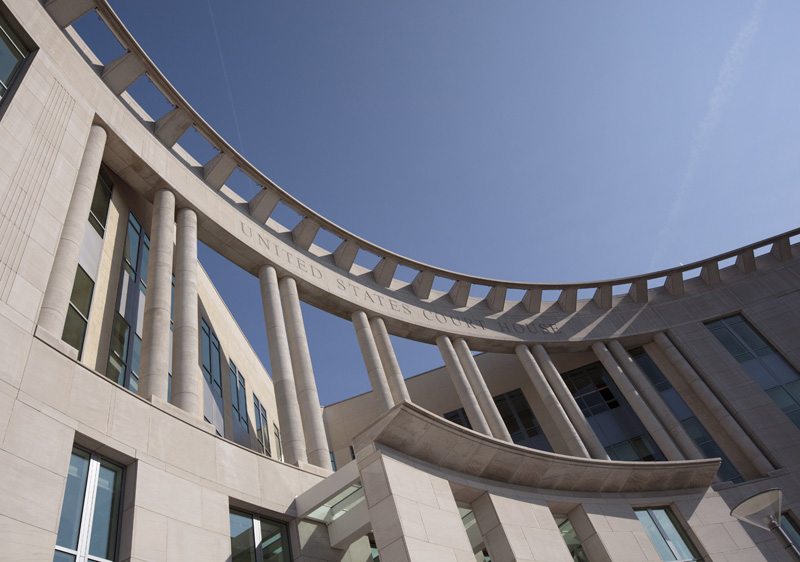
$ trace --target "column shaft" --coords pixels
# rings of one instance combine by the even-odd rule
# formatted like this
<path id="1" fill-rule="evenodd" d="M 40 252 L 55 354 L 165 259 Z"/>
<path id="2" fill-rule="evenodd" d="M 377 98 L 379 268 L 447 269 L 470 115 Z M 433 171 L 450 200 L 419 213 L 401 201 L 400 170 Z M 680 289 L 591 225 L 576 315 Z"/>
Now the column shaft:
<path id="1" fill-rule="evenodd" d="M 290 355 L 299 404 L 309 462 L 314 465 L 331 470 L 330 456 L 309 349 L 295 279 L 287 276 L 279 280 L 279 285 L 287 332 Z"/>
<path id="2" fill-rule="evenodd" d="M 200 373 L 198 364 L 199 348 L 197 256 L 197 216 L 194 210 L 184 207 L 177 212 L 177 230 L 175 272 L 175 293 L 173 339 L 173 384 L 172 401 L 178 407 L 196 416 L 201 416 L 200 403 Z"/>
<path id="3" fill-rule="evenodd" d="M 737 422 L 732 418 L 730 414 L 714 393 L 705 383 L 664 333 L 660 332 L 653 337 L 655 342 L 673 365 L 679 374 L 703 402 L 716 419 L 722 428 L 749 459 L 757 473 L 761 476 L 765 476 L 774 469 L 771 464 Z"/>
<path id="4" fill-rule="evenodd" d="M 595 342 L 591 347 L 604 367 L 650 435 L 664 454 L 667 460 L 685 460 L 683 455 L 654 414 L 638 393 L 619 365 L 602 342 Z"/>
<path id="5" fill-rule="evenodd" d="M 576 430 L 546 379 L 540 367 L 536 362 L 528 347 L 521 343 L 515 350 L 536 391 L 547 410 L 547 414 L 555 421 L 570 452 L 574 456 L 590 458 L 589 453 Z"/>
<path id="6" fill-rule="evenodd" d="M 482 375 L 466 342 L 463 338 L 458 338 L 453 343 L 458 359 L 472 389 L 481 410 L 494 437 L 513 444 L 512 439 L 486 384 Z"/>
<path id="7" fill-rule="evenodd" d="M 626 375 L 638 390 L 674 441 L 682 451 L 686 459 L 701 459 L 705 457 L 664 401 L 659 393 L 634 360 L 616 339 L 608 343 L 608 349 L 615 358 Z"/>
<path id="8" fill-rule="evenodd" d="M 276 270 L 272 266 L 266 265 L 259 269 L 259 278 L 261 295 L 268 341 L 269 354 L 281 435 L 284 458 L 287 463 L 297 465 L 299 461 L 306 461 L 304 434 L 302 421 L 292 369 L 291 357 L 283 314 Z"/>
<path id="9" fill-rule="evenodd" d="M 609 459 L 608 455 L 588 421 L 581 411 L 575 400 L 542 344 L 537 344 L 532 348 L 533 355 L 567 415 L 580 436 L 591 457 L 598 459 Z"/>
<path id="10" fill-rule="evenodd" d="M 486 435 L 492 436 L 490 428 L 480 408 L 475 395 L 462 368 L 457 355 L 449 337 L 441 334 L 436 340 L 437 345 L 444 360 L 448 372 L 461 402 L 465 410 L 473 430 L 477 431 Z"/>
<path id="11" fill-rule="evenodd" d="M 167 402 L 168 396 L 168 381 L 170 353 L 170 334 L 173 254 L 175 227 L 175 195 L 167 189 L 162 189 L 155 194 L 152 213 L 150 247 L 148 263 L 147 291 L 144 309 L 142 342 L 138 394 L 148 400 L 154 396 Z"/>
<path id="12" fill-rule="evenodd" d="M 357 310 L 351 316 L 370 382 L 378 408 L 380 414 L 392 408 L 393 404 L 391 393 L 381 362 L 380 356 L 365 311 Z"/>
<path id="13" fill-rule="evenodd" d="M 60 339 L 63 331 L 81 248 L 107 137 L 105 129 L 98 125 L 92 124 L 65 218 L 39 314 L 38 324 Z"/>
<path id="14" fill-rule="evenodd" d="M 369 321 L 382 364 L 387 377 L 388 384 L 395 404 L 405 401 L 410 402 L 411 400 L 401 371 L 392 347 L 391 341 L 382 318 L 378 317 L 373 317 Z"/>

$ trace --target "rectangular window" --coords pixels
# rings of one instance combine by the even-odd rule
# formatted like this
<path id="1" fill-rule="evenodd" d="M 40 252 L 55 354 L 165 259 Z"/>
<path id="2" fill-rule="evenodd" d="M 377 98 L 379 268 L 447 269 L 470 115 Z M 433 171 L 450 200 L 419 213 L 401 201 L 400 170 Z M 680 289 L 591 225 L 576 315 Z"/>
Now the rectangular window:
<path id="1" fill-rule="evenodd" d="M 203 407 L 205 420 L 215 426 L 217 435 L 224 436 L 223 395 L 221 376 L 221 362 L 222 353 L 221 346 L 216 334 L 205 318 L 201 317 L 201 337 L 200 359 L 203 376 L 203 388 L 204 396 Z"/>
<path id="2" fill-rule="evenodd" d="M 230 361 L 231 397 L 234 423 L 239 423 L 244 432 L 248 432 L 248 423 L 246 403 L 246 399 L 245 380 L 233 362 L 234 361 Z"/>
<path id="3" fill-rule="evenodd" d="M 271 456 L 271 451 L 269 437 L 269 428 L 265 409 L 262 404 L 254 394 L 253 394 L 256 437 L 260 448 L 260 452 L 268 456 Z"/>
<path id="4" fill-rule="evenodd" d="M 106 376 L 134 393 L 138 391 L 138 386 L 144 310 L 146 295 L 147 274 L 149 255 L 149 238 L 133 214 L 129 214 L 127 233 L 124 249 L 124 256 L 120 278 L 115 318 L 113 323 L 109 358 Z"/>
<path id="5" fill-rule="evenodd" d="M 4 96 L 27 54 L 28 50 L 23 44 L 16 33 L 15 34 L 8 22 L 0 15 L 0 99 Z"/>
<path id="6" fill-rule="evenodd" d="M 276 459 L 284 462 L 284 455 L 283 457 L 282 447 L 279 428 L 276 424 L 273 424 L 273 431 L 276 448 Z"/>
<path id="7" fill-rule="evenodd" d="M 781 527 L 792 541 L 794 545 L 800 548 L 800 529 L 794 519 L 788 511 L 781 514 Z"/>
<path id="8" fill-rule="evenodd" d="M 570 552 L 573 562 L 588 562 L 588 558 L 583 549 L 582 544 L 568 517 L 557 515 L 554 517 L 562 537 Z"/>
<path id="9" fill-rule="evenodd" d="M 634 461 L 659 461 L 665 458 L 635 413 L 599 361 L 561 374 L 563 380 L 611 459 Z"/>
<path id="10" fill-rule="evenodd" d="M 705 324 L 708 328 L 725 348 L 740 364 L 796 426 L 800 429 L 800 375 L 740 314 Z"/>
<path id="11" fill-rule="evenodd" d="M 330 458 L 332 469 L 335 473 L 337 471 L 337 467 L 334 455 L 335 454 L 331 451 L 329 451 Z"/>
<path id="12" fill-rule="evenodd" d="M 652 543 L 663 561 L 692 562 L 702 560 L 699 554 L 678 522 L 675 516 L 669 508 L 644 508 L 635 510 L 636 515 L 644 527 Z"/>
<path id="13" fill-rule="evenodd" d="M 88 221 L 97 233 L 94 237 L 98 242 L 92 243 L 86 239 L 90 232 L 85 235 L 81 252 L 81 263 L 77 267 L 64 327 L 62 334 L 62 340 L 78 350 L 78 359 L 81 359 L 88 322 L 98 264 L 102 247 L 99 241 L 103 239 L 113 185 L 106 173 L 101 169 L 97 179 Z"/>
<path id="14" fill-rule="evenodd" d="M 744 480 L 728 458 L 696 417 L 693 412 L 677 392 L 655 363 L 641 346 L 628 352 L 649 380 L 660 394 L 664 401 L 681 424 L 703 453 L 706 458 L 721 458 L 722 461 L 717 475 L 724 481 L 731 481 L 735 483 L 743 482 Z"/>
<path id="15" fill-rule="evenodd" d="M 500 394 L 492 398 L 514 443 L 539 450 L 553 451 L 521 389 L 516 389 L 509 392 Z M 472 430 L 472 428 L 464 408 L 460 408 L 442 415 L 447 420 Z"/>
<path id="16" fill-rule="evenodd" d="M 231 509 L 230 513 L 231 545 L 231 562 L 291 562 L 287 524 Z"/>
<path id="17" fill-rule="evenodd" d="M 118 523 L 120 512 L 123 469 L 97 455 L 76 448 L 72 451 L 57 536 L 54 562 L 114 561 L 116 556 Z"/>

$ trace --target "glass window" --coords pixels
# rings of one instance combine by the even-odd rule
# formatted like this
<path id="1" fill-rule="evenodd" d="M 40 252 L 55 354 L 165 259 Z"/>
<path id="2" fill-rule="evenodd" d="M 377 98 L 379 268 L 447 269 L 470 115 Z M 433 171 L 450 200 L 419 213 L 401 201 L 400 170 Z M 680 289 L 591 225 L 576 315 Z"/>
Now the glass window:
<path id="1" fill-rule="evenodd" d="M 514 443 L 531 448 L 548 451 L 553 450 L 546 438 L 531 408 L 520 389 L 516 389 L 509 392 L 500 394 L 492 398 Z M 460 408 L 442 415 L 447 420 L 472 430 L 472 428 L 464 408 Z"/>
<path id="2" fill-rule="evenodd" d="M 221 375 L 221 358 L 222 354 L 220 343 L 215 333 L 205 318 L 201 317 L 201 341 L 200 358 L 203 375 L 204 398 L 203 407 L 205 421 L 213 424 L 218 435 L 224 435 L 223 398 Z"/>
<path id="3" fill-rule="evenodd" d="M 569 519 L 565 516 L 555 516 L 555 519 L 562 537 L 570 552 L 573 562 L 590 562 L 584 551 L 581 543 Z"/>
<path id="4" fill-rule="evenodd" d="M 563 379 L 585 416 L 589 417 L 606 411 L 620 407 L 620 402 L 615 393 L 611 390 L 605 370 L 600 363 L 594 363 L 584 367 L 562 374 Z"/>
<path id="5" fill-rule="evenodd" d="M 19 69 L 23 60 L 27 56 L 28 51 L 5 19 L 0 15 L 0 99 L 6 93 L 15 75 Z"/>
<path id="6" fill-rule="evenodd" d="M 117 546 L 117 532 L 120 509 L 123 469 L 95 454 L 91 454 L 76 448 L 72 452 L 56 542 L 56 550 L 54 560 L 70 560 L 81 562 L 89 560 L 102 561 L 111 561 L 115 559 Z"/>
<path id="7" fill-rule="evenodd" d="M 678 394 L 663 373 L 641 346 L 629 351 L 631 356 L 662 397 L 675 416 L 706 457 L 711 458 L 719 457 L 722 461 L 717 475 L 724 481 L 730 481 L 737 483 L 745 481 L 722 450 L 716 443 L 685 402 Z"/>
<path id="8" fill-rule="evenodd" d="M 253 395 L 256 436 L 261 452 L 267 456 L 271 456 L 271 450 L 269 438 L 269 428 L 265 409 L 262 404 L 255 395 Z"/>
<path id="9" fill-rule="evenodd" d="M 244 432 L 248 432 L 248 420 L 247 416 L 245 382 L 244 378 L 238 370 L 232 360 L 230 362 L 231 398 L 234 423 L 238 422 Z"/>
<path id="10" fill-rule="evenodd" d="M 705 324 L 709 330 L 744 369 L 798 428 L 800 428 L 800 375 L 740 314 Z"/>
<path id="11" fill-rule="evenodd" d="M 330 456 L 330 460 L 333 472 L 334 471 L 335 472 L 338 470 L 337 467 L 334 455 L 335 454 L 331 451 L 329 451 Z"/>
<path id="12" fill-rule="evenodd" d="M 284 459 L 282 451 L 282 447 L 279 428 L 276 424 L 273 424 L 273 431 L 274 439 L 276 447 L 276 459 L 284 462 Z"/>
<path id="13" fill-rule="evenodd" d="M 794 545 L 800 548 L 800 527 L 796 524 L 794 519 L 789 512 L 784 512 L 781 516 L 781 527 L 792 541 Z"/>
<path id="14" fill-rule="evenodd" d="M 468 419 L 464 408 L 460 408 L 444 414 L 443 413 L 443 417 L 447 420 L 467 428 L 472 429 L 471 425 Z"/>
<path id="15" fill-rule="evenodd" d="M 79 265 L 76 271 L 68 309 L 62 334 L 62 340 L 78 350 L 78 359 L 81 360 L 95 282 L 89 274 Z M 97 181 L 93 197 L 92 207 L 90 211 L 89 221 L 101 237 L 103 238 L 113 184 L 101 168 Z"/>
<path id="16" fill-rule="evenodd" d="M 287 526 L 283 523 L 237 511 L 232 509 L 230 513 L 231 543 L 231 562 L 290 562 L 291 558 L 289 546 Z"/>
<path id="17" fill-rule="evenodd" d="M 646 508 L 634 510 L 636 514 L 663 561 L 691 562 L 701 560 L 700 556 L 669 508 Z"/>
<path id="18" fill-rule="evenodd" d="M 106 376 L 133 392 L 137 392 L 142 338 L 144 308 L 146 297 L 147 262 L 149 258 L 149 238 L 133 215 L 129 214 L 127 235 L 124 250 L 124 260 L 121 272 L 117 301 L 117 311 L 112 328 L 111 342 Z"/>

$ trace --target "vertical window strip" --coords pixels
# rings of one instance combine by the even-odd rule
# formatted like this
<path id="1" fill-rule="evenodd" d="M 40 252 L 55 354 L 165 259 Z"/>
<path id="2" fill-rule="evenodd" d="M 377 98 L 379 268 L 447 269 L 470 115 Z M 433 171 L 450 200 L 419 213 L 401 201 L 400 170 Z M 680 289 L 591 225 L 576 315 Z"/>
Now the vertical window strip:
<path id="1" fill-rule="evenodd" d="M 694 413 L 677 393 L 667 393 L 674 388 L 660 369 L 642 347 L 637 347 L 628 352 L 662 397 L 667 405 L 704 455 L 708 458 L 720 457 L 722 461 L 718 473 L 719 477 L 724 481 L 739 483 L 744 481 L 744 479 L 727 456 L 717 444 L 696 416 L 686 416 L 686 413 Z"/>
<path id="2" fill-rule="evenodd" d="M 766 341 L 741 314 L 707 323 L 707 327 L 716 338 L 739 363 L 742 367 L 796 426 L 800 429 L 800 375 L 773 346 Z"/>
<path id="3" fill-rule="evenodd" d="M 79 264 L 76 271 L 61 339 L 78 350 L 78 361 L 82 358 L 85 337 L 87 331 L 95 281 Z M 96 183 L 89 215 L 88 221 L 102 239 L 104 235 L 113 186 L 105 171 L 101 168 Z"/>
<path id="4" fill-rule="evenodd" d="M 694 562 L 702 560 L 696 548 L 690 540 L 672 512 L 669 508 L 644 508 L 635 509 L 635 513 L 663 561 Z"/>

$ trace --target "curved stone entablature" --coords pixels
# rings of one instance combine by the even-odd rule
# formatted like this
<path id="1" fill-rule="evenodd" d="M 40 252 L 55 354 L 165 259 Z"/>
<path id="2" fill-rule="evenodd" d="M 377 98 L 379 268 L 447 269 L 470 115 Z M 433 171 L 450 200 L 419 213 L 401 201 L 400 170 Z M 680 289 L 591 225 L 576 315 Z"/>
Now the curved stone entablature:
<path id="1" fill-rule="evenodd" d="M 330 222 L 282 190 L 232 148 L 196 113 L 153 64 L 105 2 L 59 0 L 45 4 L 57 24 L 64 28 L 94 7 L 128 52 L 97 72 L 102 101 L 95 104 L 98 119 L 110 129 L 106 161 L 124 180 L 150 200 L 158 189 L 169 188 L 176 193 L 178 206 L 192 207 L 198 214 L 198 239 L 255 276 L 262 265 L 273 264 L 280 274 L 296 278 L 302 300 L 348 319 L 356 309 L 384 318 L 388 330 L 396 335 L 431 343 L 441 334 L 467 339 L 472 350 L 512 352 L 519 343 L 557 344 L 586 349 L 594 341 L 623 336 L 630 339 L 668 329 L 677 322 L 703 320 L 735 312 L 763 297 L 761 292 L 747 288 L 762 283 L 774 286 L 792 260 L 791 237 L 800 233 L 799 229 L 685 266 L 638 276 L 596 282 L 555 284 L 509 282 L 460 274 L 411 260 L 375 245 Z M 145 72 L 175 109 L 154 121 L 126 102 L 127 112 L 120 111 L 123 102 L 115 99 Z M 201 166 L 176 144 L 191 126 L 221 152 Z M 224 185 L 236 168 L 263 189 L 248 202 Z M 303 217 L 290 231 L 269 217 L 280 202 Z M 321 229 L 343 240 L 333 253 L 313 244 Z M 380 258 L 372 271 L 354 263 L 361 250 Z M 419 272 L 411 284 L 394 278 L 399 265 Z M 432 289 L 437 277 L 453 283 L 447 292 Z M 470 297 L 473 285 L 490 288 L 485 298 Z M 525 291 L 521 301 L 512 301 L 505 298 L 509 289 Z M 542 291 L 556 291 L 559 296 L 553 302 L 542 301 Z M 736 264 L 720 269 L 720 263 L 735 257 Z M 700 276 L 685 280 L 685 274 L 700 269 Z M 767 255 L 755 257 L 755 249 L 769 248 Z M 658 279 L 664 285 L 648 289 Z M 715 299 L 708 299 L 709 291 L 715 291 Z M 592 298 L 579 299 L 579 291 Z"/>
<path id="2" fill-rule="evenodd" d="M 574 492 L 635 494 L 706 488 L 711 485 L 719 466 L 719 459 L 663 462 L 627 462 L 587 459 L 540 451 L 490 438 L 450 422 L 416 405 L 406 402 L 395 406 L 377 419 L 375 423 L 354 438 L 354 448 L 358 450 L 373 443 L 378 447 L 385 446 L 443 469 L 451 470 L 463 475 L 531 488 Z"/>

